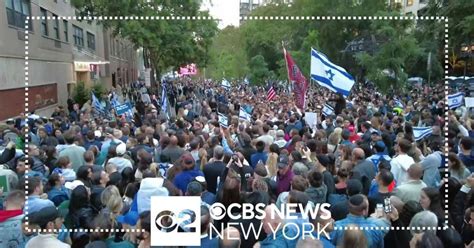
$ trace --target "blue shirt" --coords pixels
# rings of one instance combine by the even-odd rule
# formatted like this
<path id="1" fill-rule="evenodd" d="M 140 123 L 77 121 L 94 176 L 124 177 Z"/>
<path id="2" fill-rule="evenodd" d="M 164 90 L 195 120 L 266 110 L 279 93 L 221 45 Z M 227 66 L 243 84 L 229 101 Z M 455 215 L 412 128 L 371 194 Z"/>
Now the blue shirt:
<path id="1" fill-rule="evenodd" d="M 382 153 L 378 153 L 371 156 L 367 159 L 369 160 L 373 163 L 375 172 L 377 173 L 378 172 L 378 168 L 379 164 L 382 160 L 386 160 L 386 161 L 390 162 L 391 160 L 390 156 L 386 155 L 383 151 Z"/>
<path id="2" fill-rule="evenodd" d="M 268 154 L 264 152 L 258 152 L 252 155 L 251 156 L 251 165 L 254 169 L 260 160 L 265 164 L 267 160 L 268 156 Z"/>
<path id="3" fill-rule="evenodd" d="M 361 216 L 356 216 L 349 213 L 346 218 L 335 222 L 335 230 L 331 233 L 332 237 L 332 244 L 336 245 L 343 240 L 343 236 L 345 231 L 346 230 L 340 229 L 346 227 L 351 224 L 359 226 L 360 228 L 364 228 L 364 232 L 367 239 L 369 248 L 379 248 L 384 247 L 384 236 L 389 232 L 388 227 L 390 227 L 390 223 L 385 219 L 366 218 Z M 379 230 L 366 230 L 365 227 L 373 227 L 378 229 Z M 379 229 L 378 228 L 383 228 Z"/>
<path id="4" fill-rule="evenodd" d="M 285 224 L 291 223 L 295 224 L 295 225 L 289 225 L 286 227 L 289 229 L 293 229 L 293 232 L 299 234 L 298 239 L 299 239 L 303 238 L 304 233 L 302 231 L 305 227 L 305 223 L 307 227 L 306 228 L 310 226 L 310 222 L 309 222 L 308 218 L 304 217 L 303 214 L 299 213 L 295 213 L 290 216 L 297 217 L 296 219 L 290 218 L 287 219 L 285 223 L 287 223 Z M 296 225 L 298 227 L 297 228 L 294 226 Z M 309 237 L 304 237 L 304 238 L 308 238 Z M 292 237 L 294 236 L 289 236 Z"/>
<path id="5" fill-rule="evenodd" d="M 51 201 L 46 199 L 42 199 L 38 197 L 40 196 L 34 195 L 28 197 L 28 200 L 25 206 L 24 212 L 29 214 L 40 211 L 42 209 L 46 207 L 51 207 L 49 206 L 55 207 L 54 203 Z M 26 206 L 28 206 L 28 210 L 26 210 Z"/>
<path id="6" fill-rule="evenodd" d="M 178 174 L 175 178 L 173 184 L 184 193 L 187 191 L 187 186 L 194 178 L 198 176 L 203 176 L 204 178 L 204 174 L 199 170 L 187 170 L 189 171 L 184 171 Z"/>
<path id="7" fill-rule="evenodd" d="M 63 223 L 60 229 L 61 230 L 58 235 L 58 240 L 59 240 L 65 243 L 67 242 L 67 239 L 70 235 L 69 229 L 67 229 L 67 228 Z"/>
<path id="8" fill-rule="evenodd" d="M 229 146 L 227 141 L 225 137 L 222 140 L 222 145 L 224 149 L 224 152 L 227 153 L 233 154 L 233 152 Z"/>
<path id="9" fill-rule="evenodd" d="M 424 171 L 423 177 L 423 181 L 425 182 L 428 187 L 439 187 L 441 184 L 441 179 L 439 171 L 438 173 L 440 167 L 444 166 L 444 161 L 441 152 L 437 151 L 425 157 L 420 163 Z"/>

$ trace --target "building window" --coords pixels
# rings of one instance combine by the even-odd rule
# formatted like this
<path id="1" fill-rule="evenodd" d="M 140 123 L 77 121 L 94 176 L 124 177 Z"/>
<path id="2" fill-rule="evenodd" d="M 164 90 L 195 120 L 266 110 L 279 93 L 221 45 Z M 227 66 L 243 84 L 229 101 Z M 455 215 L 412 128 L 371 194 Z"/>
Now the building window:
<path id="1" fill-rule="evenodd" d="M 74 43 L 76 46 L 83 47 L 84 45 L 83 29 L 78 27 L 74 25 L 73 26 L 74 33 L 73 35 L 74 39 Z"/>
<path id="2" fill-rule="evenodd" d="M 42 35 L 47 36 L 48 36 L 48 28 L 47 15 L 48 17 L 47 10 L 42 8 L 40 9 L 41 13 L 41 16 L 44 17 L 41 21 L 41 31 Z"/>
<path id="3" fill-rule="evenodd" d="M 26 18 L 30 15 L 31 11 L 30 10 L 30 0 L 5 0 L 6 9 L 7 15 L 7 20 L 9 25 L 24 29 L 25 25 Z M 32 26 L 30 21 L 29 24 L 29 30 L 32 30 Z"/>
<path id="4" fill-rule="evenodd" d="M 413 0 L 407 0 L 407 6 L 412 6 L 413 4 Z"/>
<path id="5" fill-rule="evenodd" d="M 55 35 L 55 38 L 58 40 L 60 40 L 60 34 L 59 25 L 59 21 L 58 16 L 53 14 L 53 19 L 54 17 L 53 23 L 53 27 Z"/>
<path id="6" fill-rule="evenodd" d="M 63 21 L 63 26 L 64 34 L 65 42 L 68 42 L 68 21 L 64 20 Z"/>
<path id="7" fill-rule="evenodd" d="M 95 50 L 95 38 L 94 34 L 93 34 L 89 32 L 87 32 L 87 44 L 88 48 L 92 49 L 90 50 Z"/>

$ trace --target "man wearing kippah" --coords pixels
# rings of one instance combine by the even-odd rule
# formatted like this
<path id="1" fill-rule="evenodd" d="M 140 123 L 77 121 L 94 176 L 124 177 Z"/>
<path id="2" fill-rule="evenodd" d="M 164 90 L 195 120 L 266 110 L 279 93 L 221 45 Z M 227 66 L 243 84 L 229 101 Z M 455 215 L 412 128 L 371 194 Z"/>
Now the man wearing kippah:
<path id="1" fill-rule="evenodd" d="M 357 194 L 350 197 L 348 202 L 349 208 L 349 213 L 346 218 L 335 222 L 335 230 L 332 237 L 333 244 L 336 245 L 343 240 L 345 232 L 344 227 L 351 225 L 355 225 L 360 228 L 364 228 L 365 237 L 367 238 L 368 246 L 370 248 L 384 247 L 384 237 L 388 232 L 391 225 L 389 221 L 398 219 L 398 211 L 392 206 L 392 212 L 386 217 L 379 217 L 375 218 L 371 217 L 367 217 L 369 214 L 369 203 L 367 197 L 362 194 Z"/>

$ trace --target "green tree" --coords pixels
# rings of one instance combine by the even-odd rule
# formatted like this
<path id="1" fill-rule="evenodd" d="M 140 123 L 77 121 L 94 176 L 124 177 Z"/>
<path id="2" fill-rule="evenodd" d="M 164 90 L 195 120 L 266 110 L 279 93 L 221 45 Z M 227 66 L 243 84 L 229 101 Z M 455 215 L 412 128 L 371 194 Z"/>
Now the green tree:
<path id="1" fill-rule="evenodd" d="M 199 10 L 201 1 L 195 0 L 153 0 L 149 1 L 141 0 L 118 0 L 114 1 L 104 0 L 73 0 L 72 3 L 80 10 L 82 15 L 88 14 L 98 16 L 165 16 L 170 17 L 170 20 L 110 20 L 101 22 L 105 27 L 112 29 L 115 34 L 128 39 L 134 43 L 137 47 L 143 47 L 146 52 L 146 57 L 149 58 L 152 67 L 160 74 L 171 69 L 176 69 L 180 66 L 190 63 L 197 63 L 199 66 L 206 67 L 209 61 L 209 50 L 212 38 L 217 33 L 217 22 L 214 20 L 208 20 L 209 12 L 204 12 Z M 171 20 L 171 16 L 200 16 L 199 20 Z"/>
<path id="2" fill-rule="evenodd" d="M 265 85 L 266 79 L 272 75 L 268 69 L 268 66 L 263 56 L 261 55 L 256 55 L 250 59 L 249 65 L 250 69 L 250 80 L 251 84 L 256 85 Z"/>
<path id="3" fill-rule="evenodd" d="M 243 41 L 242 33 L 239 29 L 232 26 L 229 26 L 220 31 L 213 41 L 210 51 L 210 58 L 208 74 L 212 79 L 222 79 L 223 77 L 230 78 L 243 78 L 248 74 L 247 57 Z"/>
<path id="4" fill-rule="evenodd" d="M 440 7 L 440 12 L 449 18 L 449 37 L 450 47 L 453 47 L 455 51 L 459 51 L 462 44 L 470 44 L 474 43 L 474 14 L 471 9 L 474 9 L 474 1 L 464 0 L 450 0 L 446 6 Z"/>
<path id="5" fill-rule="evenodd" d="M 412 31 L 414 24 L 411 20 L 380 20 L 371 24 L 371 28 L 381 42 L 374 54 L 363 52 L 356 55 L 356 60 L 367 70 L 366 78 L 375 83 L 381 91 L 385 92 L 392 87 L 396 89 L 404 86 L 408 77 L 406 71 L 406 67 L 411 65 L 408 62 L 413 58 L 421 55 L 422 51 Z"/>
<path id="6" fill-rule="evenodd" d="M 96 82 L 92 87 L 92 93 L 93 91 L 95 95 L 100 98 L 101 97 L 106 94 L 106 89 L 103 83 L 99 82 Z"/>
<path id="7" fill-rule="evenodd" d="M 80 106 L 81 106 L 89 100 L 91 96 L 90 95 L 90 89 L 88 89 L 83 81 L 79 81 L 75 86 L 74 90 L 73 91 L 73 98 L 74 102 L 80 104 Z"/>

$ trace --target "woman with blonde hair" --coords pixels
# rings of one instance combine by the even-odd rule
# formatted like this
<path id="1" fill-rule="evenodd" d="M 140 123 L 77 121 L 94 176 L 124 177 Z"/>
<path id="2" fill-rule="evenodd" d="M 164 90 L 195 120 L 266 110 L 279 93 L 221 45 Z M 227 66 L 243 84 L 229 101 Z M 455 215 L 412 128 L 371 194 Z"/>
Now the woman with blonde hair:
<path id="1" fill-rule="evenodd" d="M 116 186 L 112 185 L 111 185 L 107 187 L 106 187 L 102 193 L 101 196 L 101 202 L 104 207 L 101 212 L 105 214 L 105 213 L 109 214 L 109 216 L 112 222 L 114 227 L 116 227 L 117 226 L 116 217 L 120 215 L 122 211 L 122 209 L 124 205 L 119 190 Z"/>
<path id="2" fill-rule="evenodd" d="M 328 138 L 328 146 L 327 144 L 328 152 L 331 153 L 335 153 L 337 150 L 338 146 L 341 141 L 341 139 L 342 129 L 338 127 L 333 130 L 335 131 L 331 133 Z"/>
<path id="3" fill-rule="evenodd" d="M 277 144 L 272 144 L 269 149 L 270 151 L 266 163 L 266 167 L 268 174 L 268 176 L 272 179 L 276 177 L 278 169 L 277 166 L 278 158 L 280 151 L 280 150 Z"/>
<path id="4" fill-rule="evenodd" d="M 202 148 L 200 148 L 198 152 L 199 160 L 200 161 L 200 165 L 199 165 L 201 170 L 205 169 L 204 168 L 204 164 L 205 166 L 208 162 L 208 158 L 206 149 Z"/>

